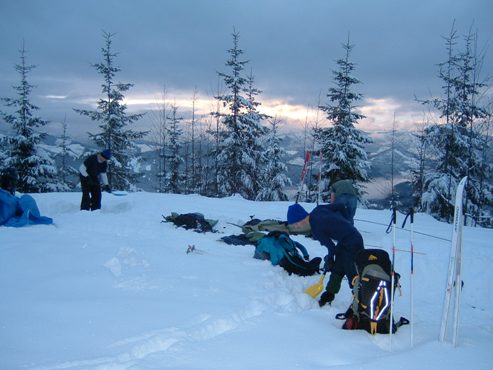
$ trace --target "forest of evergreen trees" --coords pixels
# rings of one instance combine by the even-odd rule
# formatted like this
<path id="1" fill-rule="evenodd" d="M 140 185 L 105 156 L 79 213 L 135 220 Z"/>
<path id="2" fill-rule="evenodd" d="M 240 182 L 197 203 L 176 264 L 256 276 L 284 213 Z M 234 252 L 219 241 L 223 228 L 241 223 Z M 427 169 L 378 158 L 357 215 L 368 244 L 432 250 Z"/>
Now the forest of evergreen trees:
<path id="1" fill-rule="evenodd" d="M 167 91 L 163 89 L 162 105 L 151 131 L 137 130 L 144 114 L 130 114 L 124 102 L 125 94 L 134 85 L 118 81 L 117 53 L 113 45 L 115 35 L 104 31 L 101 61 L 92 65 L 102 82 L 96 110 L 74 109 L 77 113 L 98 124 L 99 131 L 87 134 L 98 149 L 110 148 L 113 154 L 108 173 L 111 186 L 116 189 L 137 191 L 142 159 L 138 143 L 145 138 L 153 141 L 156 167 L 156 192 L 191 193 L 217 197 L 239 194 L 246 199 L 263 201 L 288 199 L 285 190 L 291 184 L 283 158 L 285 154 L 278 128 L 283 124 L 278 118 L 261 113 L 261 91 L 256 88 L 255 77 L 240 45 L 240 33 L 233 30 L 231 48 L 227 49 L 227 58 L 222 72 L 217 72 L 218 88 L 214 98 L 216 103 L 207 120 L 195 117 L 196 90 L 193 96 L 191 119 L 184 119 L 180 110 L 167 96 Z M 446 222 L 452 222 L 455 190 L 462 176 L 468 176 L 466 216 L 467 224 L 493 227 L 492 173 L 490 135 L 492 102 L 487 99 L 488 79 L 480 74 L 485 52 L 477 46 L 477 34 L 470 32 L 461 38 L 454 25 L 445 40 L 447 59 L 438 64 L 438 75 L 443 87 L 441 94 L 427 99 L 418 98 L 427 113 L 425 121 L 416 123 L 414 168 L 409 176 L 414 192 L 414 207 Z M 327 95 L 317 108 L 325 115 L 326 124 L 313 123 L 304 129 L 310 143 L 307 147 L 320 158 L 320 179 L 326 186 L 314 192 L 326 192 L 332 181 L 338 177 L 354 179 L 362 198 L 365 184 L 371 181 L 369 170 L 371 166 L 365 146 L 372 139 L 356 126 L 364 117 L 358 110 L 364 96 L 356 91 L 360 81 L 354 76 L 356 64 L 350 59 L 353 46 L 348 39 L 342 46 L 342 57 L 336 61 L 332 81 L 328 81 Z M 19 192 L 72 191 L 76 185 L 68 178 L 78 172 L 66 164 L 67 122 L 63 123 L 62 132 L 57 142 L 61 149 L 57 159 L 41 145 L 44 135 L 43 128 L 48 122 L 38 115 L 40 108 L 32 103 L 32 89 L 29 78 L 34 66 L 27 63 L 25 47 L 21 47 L 19 64 L 14 65 L 19 75 L 19 84 L 13 87 L 13 97 L 2 98 L 5 108 L 0 111 L 1 123 L 8 134 L 1 137 L 0 170 L 15 169 L 18 175 L 17 188 Z M 399 198 L 393 195 L 391 206 L 399 206 Z"/>

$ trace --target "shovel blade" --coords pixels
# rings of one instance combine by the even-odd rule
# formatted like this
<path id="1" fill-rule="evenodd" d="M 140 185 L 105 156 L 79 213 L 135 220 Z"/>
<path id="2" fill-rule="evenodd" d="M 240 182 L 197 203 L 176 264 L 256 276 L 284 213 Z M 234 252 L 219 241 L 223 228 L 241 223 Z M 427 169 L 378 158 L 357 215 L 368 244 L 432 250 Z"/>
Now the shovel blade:
<path id="1" fill-rule="evenodd" d="M 128 195 L 128 192 L 124 191 L 113 191 L 111 194 L 115 196 L 124 196 Z"/>
<path id="2" fill-rule="evenodd" d="M 313 298 L 315 298 L 323 291 L 324 287 L 324 282 L 325 274 L 323 274 L 320 278 L 318 282 L 310 286 L 305 289 L 305 293 L 309 295 Z"/>

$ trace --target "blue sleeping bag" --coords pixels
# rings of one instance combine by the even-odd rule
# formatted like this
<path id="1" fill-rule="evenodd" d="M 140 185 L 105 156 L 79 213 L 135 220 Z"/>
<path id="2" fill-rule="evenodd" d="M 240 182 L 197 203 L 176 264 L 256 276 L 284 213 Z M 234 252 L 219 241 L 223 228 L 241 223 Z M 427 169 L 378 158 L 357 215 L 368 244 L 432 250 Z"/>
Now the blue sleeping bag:
<path id="1" fill-rule="evenodd" d="M 45 216 L 41 216 L 35 200 L 30 195 L 24 194 L 20 198 L 13 195 L 4 190 L 0 189 L 0 226 L 20 227 L 28 225 L 43 224 L 48 225 L 53 223 L 53 219 Z"/>

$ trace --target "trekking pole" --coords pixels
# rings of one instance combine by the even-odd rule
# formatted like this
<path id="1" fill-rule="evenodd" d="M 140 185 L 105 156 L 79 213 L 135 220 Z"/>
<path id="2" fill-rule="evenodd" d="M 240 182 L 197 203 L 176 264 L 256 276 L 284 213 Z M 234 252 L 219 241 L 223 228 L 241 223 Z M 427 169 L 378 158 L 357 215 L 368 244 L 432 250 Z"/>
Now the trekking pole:
<path id="1" fill-rule="evenodd" d="M 392 350 L 392 337 L 394 324 L 393 315 L 394 298 L 395 270 L 394 266 L 395 260 L 395 254 L 396 232 L 396 209 L 394 206 L 392 209 L 392 221 L 391 219 L 392 227 L 392 255 L 391 278 L 391 296 L 390 319 L 389 339 L 390 343 L 390 350 Z"/>
<path id="2" fill-rule="evenodd" d="M 296 197 L 296 202 L 294 203 L 298 203 L 301 192 L 303 188 L 305 176 L 306 176 L 307 169 L 307 165 L 310 159 L 310 151 L 307 150 L 305 154 L 304 165 L 301 174 L 300 182 L 300 186 Z"/>
<path id="3" fill-rule="evenodd" d="M 410 324 L 411 322 L 410 339 L 411 347 L 415 346 L 414 345 L 414 291 L 413 287 L 414 273 L 414 208 L 411 208 L 404 221 L 402 229 L 404 227 L 407 217 L 409 217 L 411 226 L 410 229 L 410 257 L 411 255 L 410 262 L 410 318 L 411 316 Z"/>
<path id="4" fill-rule="evenodd" d="M 319 166 L 318 181 L 318 185 L 317 202 L 317 206 L 319 205 L 321 194 L 321 180 L 322 166 L 322 162 L 323 158 L 322 155 L 322 151 L 320 148 L 319 155 Z"/>

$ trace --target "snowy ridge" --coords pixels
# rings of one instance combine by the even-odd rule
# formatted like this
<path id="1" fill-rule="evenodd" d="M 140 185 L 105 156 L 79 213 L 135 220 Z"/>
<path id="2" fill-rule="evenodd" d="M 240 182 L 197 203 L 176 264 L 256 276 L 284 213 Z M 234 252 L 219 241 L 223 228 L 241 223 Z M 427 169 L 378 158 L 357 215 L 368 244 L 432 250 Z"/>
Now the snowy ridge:
<path id="1" fill-rule="evenodd" d="M 80 193 L 33 194 L 42 213 L 55 219 L 56 226 L 36 226 L 17 229 L 0 227 L 0 289 L 3 293 L 0 309 L 0 369 L 74 370 L 209 369 L 353 369 L 358 368 L 401 369 L 489 369 L 487 354 L 493 343 L 492 292 L 486 281 L 492 281 L 493 252 L 490 246 L 493 230 L 464 228 L 464 287 L 459 348 L 438 341 L 441 306 L 445 284 L 451 225 L 441 223 L 426 215 L 417 214 L 415 218 L 415 347 L 410 347 L 409 326 L 401 328 L 393 338 L 390 352 L 388 336 L 341 330 L 341 321 L 335 320 L 335 314 L 345 311 L 351 299 L 346 281 L 332 306 L 322 308 L 302 291 L 319 278 L 291 276 L 268 262 L 253 259 L 253 246 L 230 246 L 218 240 L 222 236 L 240 233 L 240 229 L 232 225 L 246 222 L 250 217 L 284 219 L 289 202 L 253 202 L 237 197 L 214 199 L 191 195 L 152 194 L 141 192 L 119 197 L 104 193 L 102 211 L 79 212 Z M 361 231 L 367 247 L 379 247 L 390 251 L 391 238 L 385 231 L 391 212 L 357 209 L 356 225 Z M 396 295 L 395 318 L 409 315 L 409 248 L 409 231 L 397 229 L 396 269 L 402 276 L 403 296 Z M 201 212 L 208 218 L 219 220 L 215 233 L 202 234 L 178 228 L 160 220 L 171 212 Z M 294 238 L 306 246 L 312 257 L 325 255 L 326 249 L 313 240 L 301 236 Z M 195 245 L 197 252 L 185 253 L 188 245 Z M 398 215 L 397 225 L 401 224 L 404 216 Z M 314 204 L 303 204 L 310 211 Z"/>

